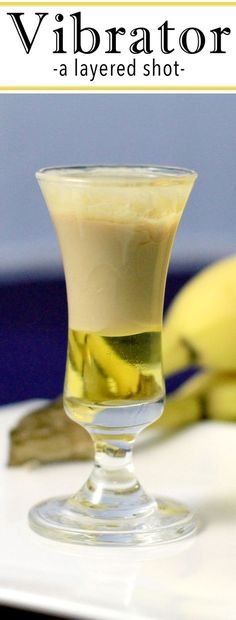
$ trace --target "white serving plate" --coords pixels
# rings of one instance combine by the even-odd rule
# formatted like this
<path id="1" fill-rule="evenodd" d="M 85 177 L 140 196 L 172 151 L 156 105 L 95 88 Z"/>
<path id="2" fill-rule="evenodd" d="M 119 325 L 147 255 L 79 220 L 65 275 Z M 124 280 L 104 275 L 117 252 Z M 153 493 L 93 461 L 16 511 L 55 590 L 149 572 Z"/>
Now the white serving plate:
<path id="1" fill-rule="evenodd" d="M 102 620 L 236 620 L 236 597 L 235 593 L 236 565 L 236 424 L 205 422 L 185 429 L 167 438 L 154 442 L 148 447 L 137 449 L 135 457 L 136 469 L 141 480 L 150 492 L 158 492 L 186 502 L 199 513 L 202 524 L 201 530 L 197 535 L 182 542 L 158 546 L 135 548 L 107 548 L 70 545 L 44 539 L 30 531 L 27 521 L 28 510 L 35 503 L 49 496 L 60 495 L 75 491 L 87 477 L 90 467 L 90 463 L 74 463 L 45 466 L 37 469 L 21 468 L 7 468 L 8 433 L 19 417 L 40 402 L 32 401 L 0 409 L 1 455 L 0 512 L 0 603 L 53 614 L 69 618 Z"/>

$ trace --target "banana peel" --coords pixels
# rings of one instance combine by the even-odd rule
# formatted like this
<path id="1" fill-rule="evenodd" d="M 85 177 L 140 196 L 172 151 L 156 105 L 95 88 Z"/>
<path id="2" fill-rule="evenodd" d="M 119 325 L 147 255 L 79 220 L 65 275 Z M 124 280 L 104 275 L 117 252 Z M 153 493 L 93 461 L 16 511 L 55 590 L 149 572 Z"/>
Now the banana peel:
<path id="1" fill-rule="evenodd" d="M 93 444 L 86 430 L 81 426 L 76 424 L 67 417 L 64 412 L 62 397 L 39 409 L 34 410 L 22 418 L 17 425 L 10 433 L 9 459 L 7 463 L 11 466 L 21 465 L 25 463 L 31 463 L 35 464 L 74 460 L 85 460 L 93 457 Z"/>

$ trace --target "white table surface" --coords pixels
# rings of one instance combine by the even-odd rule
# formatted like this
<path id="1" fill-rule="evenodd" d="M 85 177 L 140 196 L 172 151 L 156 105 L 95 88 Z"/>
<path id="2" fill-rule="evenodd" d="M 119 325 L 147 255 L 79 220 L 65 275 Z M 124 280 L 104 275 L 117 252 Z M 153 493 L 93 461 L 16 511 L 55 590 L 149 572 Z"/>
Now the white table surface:
<path id="1" fill-rule="evenodd" d="M 199 513 L 202 523 L 201 531 L 195 536 L 178 543 L 141 548 L 104 548 L 65 544 L 41 538 L 29 530 L 27 519 L 28 510 L 35 503 L 49 496 L 65 494 L 76 491 L 88 474 L 91 465 L 87 463 L 73 463 L 45 466 L 37 469 L 21 468 L 7 468 L 8 432 L 20 416 L 39 402 L 35 401 L 4 407 L 0 411 L 0 430 L 1 434 L 0 455 L 1 462 L 0 505 L 0 603 L 73 618 L 97 620 L 236 620 L 236 424 L 205 422 L 185 429 L 144 449 L 137 448 L 135 458 L 137 472 L 142 482 L 150 492 L 164 494 L 186 502 Z"/>

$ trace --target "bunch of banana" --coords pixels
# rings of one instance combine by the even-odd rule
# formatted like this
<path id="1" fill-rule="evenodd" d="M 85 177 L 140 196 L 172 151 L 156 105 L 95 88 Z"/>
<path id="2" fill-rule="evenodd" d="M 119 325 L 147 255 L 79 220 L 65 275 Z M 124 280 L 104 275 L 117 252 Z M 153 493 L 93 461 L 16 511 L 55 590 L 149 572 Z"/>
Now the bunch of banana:
<path id="1" fill-rule="evenodd" d="M 168 398 L 163 416 L 149 428 L 155 429 L 174 430 L 205 418 L 236 421 L 236 255 L 216 263 L 200 272 L 178 294 L 170 307 L 164 324 L 163 341 L 163 353 L 165 376 L 193 366 L 201 368 L 200 372 L 186 382 Z M 15 465 L 30 461 L 44 462 L 77 458 L 89 458 L 92 454 L 92 446 L 90 438 L 84 429 L 70 421 L 64 414 L 61 400 L 40 410 L 27 415 L 11 433 L 9 464 Z M 136 376 L 131 375 L 129 365 L 114 355 L 113 364 L 115 373 L 126 390 L 127 382 L 136 382 Z M 99 363 L 106 368 L 106 350 L 103 346 L 100 351 Z"/>
<path id="2" fill-rule="evenodd" d="M 171 395 L 167 400 L 163 416 L 156 422 L 154 422 L 150 428 L 162 427 L 166 429 L 173 430 L 202 419 L 208 419 L 224 421 L 236 421 L 236 373 L 219 373 L 211 371 L 201 371 L 187 381 Z"/>
<path id="3" fill-rule="evenodd" d="M 170 307 L 166 317 L 163 333 L 163 359 L 165 375 L 169 375 L 190 367 L 199 367 L 204 370 L 188 381 L 168 399 L 166 410 L 164 414 L 169 421 L 173 418 L 183 419 L 185 409 L 191 420 L 205 417 L 221 420 L 236 420 L 236 256 L 234 255 L 213 264 L 203 270 L 185 285 L 176 297 Z"/>
<path id="4" fill-rule="evenodd" d="M 163 335 L 163 358 L 165 375 L 169 375 L 191 366 L 197 366 L 210 369 L 217 372 L 236 372 L 236 256 L 234 255 L 211 265 L 203 270 L 189 281 L 181 290 L 172 303 L 166 317 Z"/>

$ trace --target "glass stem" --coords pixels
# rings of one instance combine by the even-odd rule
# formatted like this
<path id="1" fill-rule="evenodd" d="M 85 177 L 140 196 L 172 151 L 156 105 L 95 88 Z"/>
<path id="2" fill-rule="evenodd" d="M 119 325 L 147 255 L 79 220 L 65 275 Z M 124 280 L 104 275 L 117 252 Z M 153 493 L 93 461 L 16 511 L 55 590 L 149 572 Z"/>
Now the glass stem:
<path id="1" fill-rule="evenodd" d="M 101 481 L 103 485 L 105 484 L 107 489 L 116 492 L 132 492 L 136 490 L 138 482 L 135 477 L 132 455 L 132 450 L 134 441 L 127 446 L 124 442 L 119 442 L 125 444 L 117 446 L 111 441 L 95 441 L 95 469 L 97 481 Z"/>
<path id="2" fill-rule="evenodd" d="M 135 438 L 130 439 L 114 436 L 107 439 L 99 439 L 93 436 L 95 451 L 95 463 L 90 476 L 82 488 L 76 496 L 76 500 L 78 501 L 83 512 L 91 515 L 91 510 L 96 518 L 109 519 L 139 516 L 144 516 L 156 509 L 156 504 L 154 500 L 148 496 L 142 488 L 135 475 L 132 457 L 132 451 Z"/>

